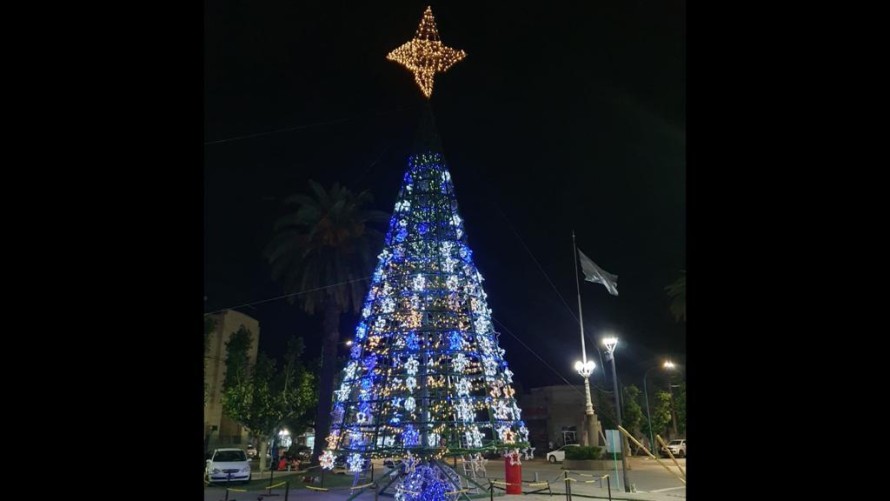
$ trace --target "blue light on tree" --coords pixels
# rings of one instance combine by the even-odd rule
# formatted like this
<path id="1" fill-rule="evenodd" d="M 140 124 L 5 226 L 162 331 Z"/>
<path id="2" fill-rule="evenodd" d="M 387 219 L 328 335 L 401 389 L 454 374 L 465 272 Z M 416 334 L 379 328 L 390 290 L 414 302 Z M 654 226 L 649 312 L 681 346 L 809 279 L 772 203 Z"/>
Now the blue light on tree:
<path id="1" fill-rule="evenodd" d="M 429 150 L 410 156 L 385 239 L 355 333 L 355 341 L 334 398 L 334 413 L 328 442 L 329 450 L 348 455 L 355 466 L 361 463 L 354 457 L 403 457 L 409 449 L 424 465 L 435 465 L 427 461 L 447 456 L 528 446 L 528 431 L 521 419 L 510 372 L 493 326 L 482 277 L 473 260 L 458 207 L 452 182 L 441 153 Z M 417 475 L 416 482 L 427 482 L 425 497 L 442 492 L 429 472 Z"/>

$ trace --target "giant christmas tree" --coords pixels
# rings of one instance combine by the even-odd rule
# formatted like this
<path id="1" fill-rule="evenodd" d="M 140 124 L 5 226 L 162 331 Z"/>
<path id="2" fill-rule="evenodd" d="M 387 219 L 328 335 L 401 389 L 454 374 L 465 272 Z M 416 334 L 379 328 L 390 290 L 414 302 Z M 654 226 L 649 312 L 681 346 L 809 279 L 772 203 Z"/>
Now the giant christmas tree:
<path id="1" fill-rule="evenodd" d="M 385 241 L 355 333 L 354 344 L 333 399 L 332 425 L 321 461 L 323 467 L 332 468 L 335 455 L 346 454 L 349 471 L 359 471 L 369 457 L 390 457 L 407 460 L 409 465 L 399 491 L 398 498 L 442 498 L 449 484 L 432 470 L 446 467 L 437 460 L 447 456 L 527 447 L 528 434 L 514 396 L 513 379 L 492 324 L 490 310 L 458 210 L 454 187 L 436 135 L 431 109 L 427 105 L 396 203 Z M 428 7 L 415 38 L 388 56 L 414 71 L 427 99 L 432 93 L 432 77 L 464 57 L 464 53 L 446 47 L 439 41 L 431 11 Z"/>

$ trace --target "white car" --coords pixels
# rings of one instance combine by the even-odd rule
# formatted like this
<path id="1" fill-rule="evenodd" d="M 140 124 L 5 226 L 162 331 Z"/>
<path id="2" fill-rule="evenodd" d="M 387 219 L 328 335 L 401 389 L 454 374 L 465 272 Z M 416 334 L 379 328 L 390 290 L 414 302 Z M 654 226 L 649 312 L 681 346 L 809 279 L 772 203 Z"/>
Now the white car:
<path id="1" fill-rule="evenodd" d="M 205 478 L 209 483 L 216 482 L 249 482 L 252 478 L 251 468 L 249 460 L 244 450 L 235 448 L 222 448 L 220 449 L 215 449 L 206 463 L 205 472 Z"/>
<path id="2" fill-rule="evenodd" d="M 668 456 L 666 449 L 670 450 L 671 454 L 676 457 L 682 458 L 686 457 L 686 439 L 675 439 L 668 443 L 666 448 L 662 447 L 661 451 L 663 456 Z"/>
<path id="3" fill-rule="evenodd" d="M 578 447 L 580 444 L 567 444 L 553 451 L 547 452 L 547 458 L 548 462 L 552 463 L 561 462 L 565 460 L 565 449 L 573 447 Z"/>

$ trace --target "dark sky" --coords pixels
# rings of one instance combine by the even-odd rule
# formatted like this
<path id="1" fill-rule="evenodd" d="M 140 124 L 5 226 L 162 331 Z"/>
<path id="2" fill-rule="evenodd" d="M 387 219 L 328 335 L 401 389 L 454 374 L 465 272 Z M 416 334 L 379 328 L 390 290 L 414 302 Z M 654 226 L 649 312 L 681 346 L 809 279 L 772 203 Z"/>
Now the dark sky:
<path id="1" fill-rule="evenodd" d="M 685 269 L 685 2 L 620 0 L 543 2 L 532 8 L 504 2 L 374 2 L 290 1 L 234 2 L 205 2 L 205 129 L 204 166 L 205 312 L 282 296 L 261 256 L 284 197 L 307 190 L 307 179 L 373 192 L 376 208 L 391 212 L 403 173 L 423 98 L 409 70 L 385 59 L 386 53 L 412 38 L 426 5 L 431 4 L 443 44 L 467 52 L 467 58 L 436 78 L 432 104 L 477 268 L 481 271 L 507 361 L 525 388 L 580 380 L 570 366 L 581 356 L 571 234 L 574 228 L 579 248 L 604 269 L 618 276 L 619 297 L 610 296 L 602 285 L 581 281 L 585 330 L 590 344 L 609 330 L 620 338 L 617 367 L 623 383 L 641 385 L 642 371 L 656 364 L 661 354 L 685 361 L 685 326 L 672 320 L 664 288 Z M 320 350 L 321 317 L 309 317 L 283 299 L 240 309 L 261 322 L 261 349 L 280 356 L 289 335 L 303 335 L 313 356 Z M 343 316 L 342 338 L 351 338 L 356 318 Z M 593 382 L 601 384 L 601 365 L 589 343 L 598 366 Z"/>

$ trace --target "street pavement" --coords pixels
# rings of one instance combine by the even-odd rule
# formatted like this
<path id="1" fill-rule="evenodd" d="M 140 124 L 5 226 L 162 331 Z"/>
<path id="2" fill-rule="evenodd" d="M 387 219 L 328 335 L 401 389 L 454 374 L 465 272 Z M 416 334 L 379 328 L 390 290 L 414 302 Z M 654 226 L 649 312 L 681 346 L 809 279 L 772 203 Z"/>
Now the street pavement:
<path id="1" fill-rule="evenodd" d="M 524 460 L 522 467 L 524 492 L 534 491 L 536 487 L 529 487 L 527 483 L 549 481 L 552 495 L 546 491 L 539 493 L 522 495 L 522 499 L 532 501 L 556 501 L 555 496 L 571 501 L 566 485 L 570 484 L 571 497 L 610 499 L 615 499 L 649 501 L 677 501 L 686 497 L 686 488 L 682 482 L 654 460 L 643 457 L 629 458 L 628 478 L 635 492 L 626 492 L 616 484 L 616 471 L 582 470 L 571 470 L 567 476 L 573 480 L 565 481 L 566 475 L 560 464 L 549 464 L 542 459 Z M 224 486 L 211 486 L 204 489 L 204 501 L 237 501 L 269 499 L 279 501 L 345 501 L 353 492 L 346 487 L 323 491 L 304 489 L 290 489 L 286 494 L 283 486 L 272 489 L 255 490 L 243 492 L 243 486 L 233 486 L 227 494 Z M 486 469 L 490 480 L 504 481 L 504 472 L 499 460 L 490 460 Z M 300 481 L 302 477 L 293 472 L 273 472 L 273 485 L 285 480 L 293 482 Z M 366 489 L 354 499 L 358 501 L 374 501 L 376 492 Z M 663 461 L 674 472 L 679 474 L 679 469 L 668 459 Z M 269 478 L 269 471 L 261 474 L 254 472 L 254 479 Z M 502 490 L 494 489 L 494 497 L 510 496 Z M 618 482 L 624 482 L 618 461 Z M 686 460 L 682 458 L 679 462 L 685 472 Z M 488 479 L 479 479 L 479 484 L 488 485 Z M 604 479 L 603 475 L 609 475 L 608 482 Z M 388 470 L 375 468 L 378 472 Z"/>

